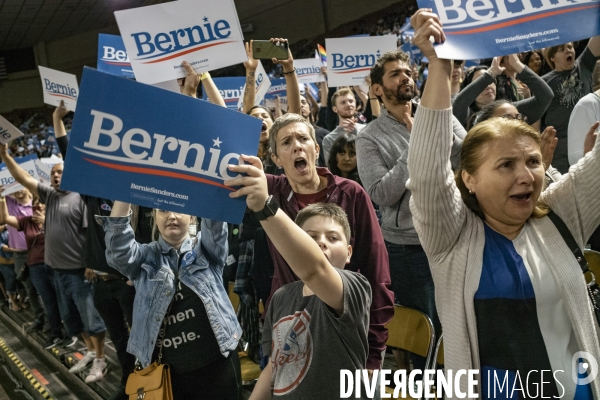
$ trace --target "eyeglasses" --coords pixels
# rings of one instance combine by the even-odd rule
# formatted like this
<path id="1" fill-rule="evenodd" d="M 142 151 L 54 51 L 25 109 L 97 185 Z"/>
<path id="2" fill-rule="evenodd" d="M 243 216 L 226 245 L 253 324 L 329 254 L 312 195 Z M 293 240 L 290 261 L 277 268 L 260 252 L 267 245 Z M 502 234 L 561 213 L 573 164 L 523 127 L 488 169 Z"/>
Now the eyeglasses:
<path id="1" fill-rule="evenodd" d="M 171 213 L 177 218 L 181 218 L 186 214 L 174 212 L 166 210 L 160 209 L 156 209 L 156 216 L 163 219 L 168 218 Z"/>
<path id="2" fill-rule="evenodd" d="M 507 114 L 501 115 L 501 118 L 518 120 L 524 122 L 528 121 L 527 120 L 527 116 L 519 113 L 514 115 L 511 114 Z"/>

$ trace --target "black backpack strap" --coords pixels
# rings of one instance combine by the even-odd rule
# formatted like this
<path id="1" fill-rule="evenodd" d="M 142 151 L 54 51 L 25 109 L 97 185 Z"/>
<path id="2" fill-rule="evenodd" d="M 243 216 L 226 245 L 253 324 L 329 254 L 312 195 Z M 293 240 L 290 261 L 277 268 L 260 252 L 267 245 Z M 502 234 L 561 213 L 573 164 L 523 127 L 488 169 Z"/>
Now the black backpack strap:
<path id="1" fill-rule="evenodd" d="M 551 210 L 548 216 L 555 225 L 566 243 L 568 245 L 580 266 L 584 275 L 588 272 L 592 272 L 588 268 L 588 264 L 582 252 L 568 228 L 559 216 L 553 212 Z M 591 282 L 586 284 L 586 287 L 594 313 L 596 317 L 596 321 L 600 324 L 600 288 L 595 280 L 594 274 L 592 273 L 592 278 Z"/>
<path id="2" fill-rule="evenodd" d="M 548 216 L 554 224 L 575 257 L 579 264 L 584 274 L 589 271 L 588 264 L 586 259 L 581 249 L 578 245 L 576 241 L 568 228 L 564 222 L 557 214 L 550 210 Z"/>

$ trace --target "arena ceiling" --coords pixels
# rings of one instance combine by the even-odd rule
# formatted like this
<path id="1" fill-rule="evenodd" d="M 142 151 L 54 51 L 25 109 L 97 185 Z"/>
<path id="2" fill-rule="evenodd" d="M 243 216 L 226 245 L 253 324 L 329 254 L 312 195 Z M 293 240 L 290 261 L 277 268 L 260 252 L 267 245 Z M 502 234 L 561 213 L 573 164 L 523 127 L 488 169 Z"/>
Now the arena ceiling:
<path id="1" fill-rule="evenodd" d="M 106 27 L 116 25 L 113 12 L 119 10 L 164 3 L 170 0 L 0 0 L 0 51 L 31 47 L 37 43 L 56 40 L 89 31 L 97 30 Z M 235 0 L 238 13 L 241 20 L 249 17 L 257 12 L 276 7 L 294 0 Z"/>

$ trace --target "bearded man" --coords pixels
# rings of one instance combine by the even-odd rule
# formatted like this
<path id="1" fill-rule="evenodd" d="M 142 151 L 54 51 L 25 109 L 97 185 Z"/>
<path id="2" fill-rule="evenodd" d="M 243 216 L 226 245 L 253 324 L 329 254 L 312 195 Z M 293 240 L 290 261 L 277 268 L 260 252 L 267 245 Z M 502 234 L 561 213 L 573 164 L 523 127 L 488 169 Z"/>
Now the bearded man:
<path id="1" fill-rule="evenodd" d="M 437 314 L 434 295 L 434 285 L 427 258 L 414 228 L 409 207 L 410 191 L 405 187 L 409 177 L 407 165 L 408 149 L 414 114 L 418 104 L 412 100 L 415 92 L 409 54 L 399 51 L 394 51 L 383 54 L 372 67 L 370 74 L 373 91 L 385 107 L 381 109 L 381 115 L 359 132 L 356 143 L 358 172 L 365 189 L 374 203 L 378 204 L 382 217 L 382 230 L 389 257 L 391 281 L 396 303 L 417 309 L 427 314 L 433 322 L 437 335 L 442 332 Z M 467 134 L 458 121 L 453 122 L 455 137 L 452 153 L 452 165 L 457 166 L 463 137 Z M 413 357 L 414 368 L 424 369 L 425 358 Z M 404 364 L 399 358 L 397 353 L 397 362 Z"/>

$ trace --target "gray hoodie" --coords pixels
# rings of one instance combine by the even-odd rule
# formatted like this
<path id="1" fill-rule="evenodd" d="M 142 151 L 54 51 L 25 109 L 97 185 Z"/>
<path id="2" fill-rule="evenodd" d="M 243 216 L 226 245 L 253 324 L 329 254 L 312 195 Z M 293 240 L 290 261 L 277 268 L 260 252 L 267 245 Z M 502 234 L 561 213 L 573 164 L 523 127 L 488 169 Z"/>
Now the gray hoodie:
<path id="1" fill-rule="evenodd" d="M 406 187 L 408 176 L 407 162 L 410 133 L 404 124 L 400 123 L 383 108 L 380 116 L 359 132 L 356 143 L 358 170 L 360 178 L 365 189 L 373 202 L 379 205 L 382 216 L 382 231 L 385 240 L 395 244 L 414 245 L 421 244 L 414 228 L 409 206 L 410 192 Z M 455 137 L 451 155 L 451 161 L 453 169 L 458 166 L 462 141 L 466 134 L 464 129 L 457 119 L 453 117 L 453 130 Z"/>

